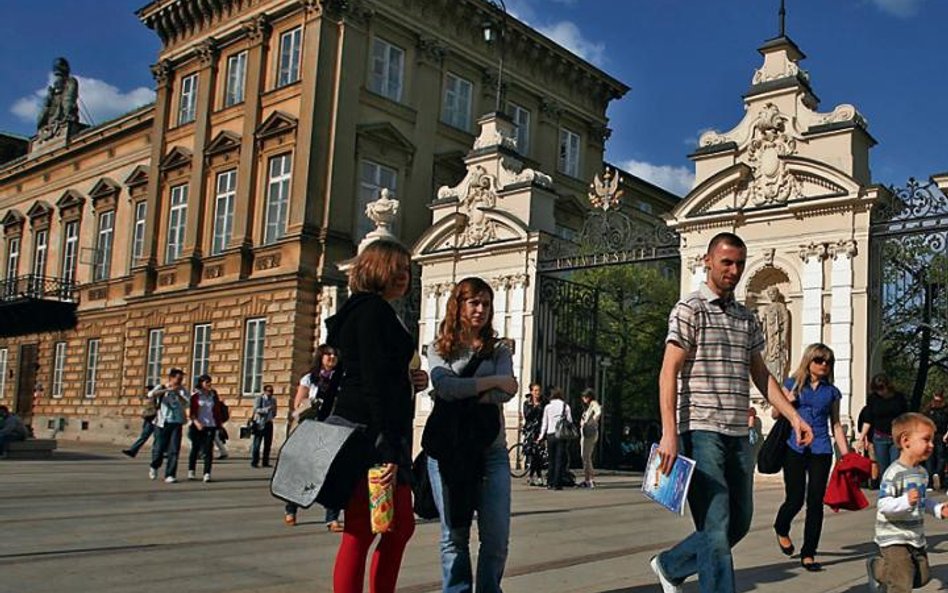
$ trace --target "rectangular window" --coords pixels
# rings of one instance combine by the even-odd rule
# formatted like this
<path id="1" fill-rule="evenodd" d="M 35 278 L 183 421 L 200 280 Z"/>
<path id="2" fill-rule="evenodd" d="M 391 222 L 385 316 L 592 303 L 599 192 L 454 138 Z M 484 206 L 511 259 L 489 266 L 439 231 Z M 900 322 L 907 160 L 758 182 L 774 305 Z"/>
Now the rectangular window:
<path id="1" fill-rule="evenodd" d="M 170 209 L 168 223 L 168 231 L 165 258 L 166 263 L 171 263 L 177 260 L 180 256 L 183 246 L 186 225 L 188 190 L 188 186 L 184 184 L 171 188 Z"/>
<path id="2" fill-rule="evenodd" d="M 20 238 L 14 237 L 8 241 L 7 259 L 6 274 L 5 278 L 12 280 L 18 275 L 18 271 L 20 246 Z"/>
<path id="3" fill-rule="evenodd" d="M 211 255 L 221 254 L 226 248 L 232 233 L 236 190 L 237 170 L 233 169 L 219 174 L 216 180 L 216 193 L 213 224 Z"/>
<path id="4" fill-rule="evenodd" d="M 279 52 L 278 56 L 279 60 L 278 65 L 277 88 L 282 87 L 295 82 L 299 79 L 299 65 L 302 35 L 302 27 L 297 27 L 282 34 L 280 38 Z"/>
<path id="5" fill-rule="evenodd" d="M 63 396 L 63 379 L 66 356 L 66 348 L 67 344 L 63 341 L 55 342 L 54 351 L 53 372 L 51 384 L 51 396 L 57 398 Z"/>
<path id="6" fill-rule="evenodd" d="M 5 390 L 7 373 L 8 359 L 8 349 L 3 347 L 0 351 L 0 399 L 3 399 L 5 395 Z"/>
<path id="7" fill-rule="evenodd" d="M 43 292 L 43 278 L 46 274 L 46 249 L 49 237 L 49 231 L 43 230 L 41 231 L 36 231 L 36 242 L 33 246 L 33 288 L 35 292 Z"/>
<path id="8" fill-rule="evenodd" d="M 530 111 L 514 103 L 510 102 L 508 105 L 508 111 L 516 126 L 516 131 L 517 149 L 520 154 L 525 155 L 529 154 L 530 132 Z"/>
<path id="9" fill-rule="evenodd" d="M 194 326 L 193 346 L 192 357 L 192 377 L 196 379 L 200 375 L 209 373 L 209 360 L 211 341 L 211 324 L 199 324 Z"/>
<path id="10" fill-rule="evenodd" d="M 559 141 L 559 161 L 558 163 L 559 171 L 572 177 L 579 177 L 580 136 L 574 132 L 565 128 L 560 128 Z"/>
<path id="11" fill-rule="evenodd" d="M 372 46 L 372 61 L 370 73 L 369 89 L 374 92 L 397 102 L 401 100 L 404 71 L 404 50 L 378 38 L 374 38 Z"/>
<path id="12" fill-rule="evenodd" d="M 160 383 L 162 376 L 161 372 L 163 353 L 163 329 L 151 329 L 149 333 L 146 368 L 145 384 L 154 386 Z"/>
<path id="13" fill-rule="evenodd" d="M 374 229 L 374 225 L 363 213 L 367 204 L 378 199 L 383 188 L 387 188 L 393 193 L 397 193 L 397 172 L 393 169 L 368 160 L 362 160 L 361 165 L 359 198 L 357 215 L 356 242 L 360 241 L 365 235 Z"/>
<path id="14" fill-rule="evenodd" d="M 146 224 L 147 208 L 147 201 L 140 201 L 135 204 L 134 211 L 134 222 L 132 244 L 132 265 L 134 266 L 141 262 L 144 252 L 144 240 Z"/>
<path id="15" fill-rule="evenodd" d="M 445 86 L 443 99 L 442 120 L 445 124 L 467 131 L 471 129 L 471 113 L 473 90 L 473 83 L 448 72 L 445 78 Z"/>
<path id="16" fill-rule="evenodd" d="M 229 57 L 227 61 L 226 82 L 224 108 L 244 102 L 245 77 L 246 71 L 247 51 L 243 51 Z"/>
<path id="17" fill-rule="evenodd" d="M 270 244 L 276 242 L 285 235 L 288 211 L 291 171 L 291 154 L 284 154 L 270 159 L 265 212 L 265 221 L 264 244 Z"/>
<path id="18" fill-rule="evenodd" d="M 198 75 L 195 73 L 181 79 L 181 88 L 179 104 L 178 119 L 177 124 L 182 125 L 194 121 L 196 114 L 196 104 Z"/>
<path id="19" fill-rule="evenodd" d="M 109 278 L 114 230 L 114 210 L 101 213 L 98 220 L 98 225 L 95 260 L 93 272 L 93 282 L 101 281 Z"/>
<path id="20" fill-rule="evenodd" d="M 96 396 L 97 380 L 97 370 L 99 358 L 99 351 L 100 341 L 98 338 L 88 339 L 87 346 L 86 367 L 84 395 L 88 398 L 92 398 Z"/>
<path id="21" fill-rule="evenodd" d="M 75 273 L 78 249 L 79 232 L 79 225 L 78 221 L 73 221 L 66 224 L 64 230 L 64 238 L 62 268 L 62 279 L 65 284 L 69 284 L 75 281 L 76 275 Z"/>
<path id="22" fill-rule="evenodd" d="M 242 389 L 243 395 L 258 395 L 262 390 L 263 360 L 263 354 L 266 320 L 261 318 L 247 320 L 245 333 Z"/>

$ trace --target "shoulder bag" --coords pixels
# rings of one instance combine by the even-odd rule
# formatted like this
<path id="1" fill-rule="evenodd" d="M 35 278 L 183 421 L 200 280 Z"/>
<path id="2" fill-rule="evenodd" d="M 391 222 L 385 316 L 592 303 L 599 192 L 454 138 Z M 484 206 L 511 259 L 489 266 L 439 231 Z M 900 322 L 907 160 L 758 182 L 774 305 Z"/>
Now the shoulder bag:
<path id="1" fill-rule="evenodd" d="M 460 436 L 460 425 L 461 408 L 457 402 L 446 401 L 435 397 L 433 409 L 427 420 L 423 431 L 421 444 L 428 456 L 436 460 L 448 457 L 457 450 Z M 462 378 L 472 378 L 485 358 L 477 352 L 466 365 L 458 376 Z"/>
<path id="2" fill-rule="evenodd" d="M 568 418 L 566 413 L 567 409 L 567 405 L 565 401 L 563 401 L 563 408 L 555 428 L 554 437 L 556 440 L 567 441 L 575 440 L 579 438 L 579 432 L 574 423 Z"/>
<path id="3" fill-rule="evenodd" d="M 776 474 L 782 470 L 788 447 L 788 441 L 792 433 L 792 426 L 787 418 L 781 415 L 776 421 L 767 435 L 762 444 L 757 456 L 757 470 L 763 474 Z M 794 407 L 798 407 L 799 393 L 792 403 Z M 793 391 L 797 391 L 795 385 Z"/>

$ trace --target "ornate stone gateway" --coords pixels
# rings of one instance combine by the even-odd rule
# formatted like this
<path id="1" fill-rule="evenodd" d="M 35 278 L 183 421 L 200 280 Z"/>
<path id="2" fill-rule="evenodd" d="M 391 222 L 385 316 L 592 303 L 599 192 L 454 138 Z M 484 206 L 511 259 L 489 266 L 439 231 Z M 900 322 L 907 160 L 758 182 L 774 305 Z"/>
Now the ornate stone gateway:
<path id="1" fill-rule="evenodd" d="M 883 371 L 890 375 L 898 386 L 910 395 L 912 409 L 918 409 L 925 396 L 948 386 L 948 193 L 948 174 L 941 174 L 925 184 L 911 178 L 905 186 L 892 189 L 892 195 L 872 212 L 870 232 L 871 265 L 870 274 L 870 318 L 871 368 L 873 372 Z"/>

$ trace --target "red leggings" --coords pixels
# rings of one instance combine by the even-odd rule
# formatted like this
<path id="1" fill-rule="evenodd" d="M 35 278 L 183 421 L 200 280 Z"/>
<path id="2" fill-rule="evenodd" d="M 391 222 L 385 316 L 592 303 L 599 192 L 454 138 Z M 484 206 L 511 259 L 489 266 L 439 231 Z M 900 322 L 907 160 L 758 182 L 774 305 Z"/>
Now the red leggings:
<path id="1" fill-rule="evenodd" d="M 344 532 L 334 565 L 333 593 L 362 593 L 367 553 L 375 537 L 371 530 L 367 481 L 359 481 L 345 508 Z M 369 588 L 370 593 L 394 593 L 403 553 L 414 531 L 415 524 L 412 503 L 412 492 L 409 485 L 398 484 L 395 494 L 395 527 L 393 531 L 382 534 L 373 554 L 370 571 Z"/>

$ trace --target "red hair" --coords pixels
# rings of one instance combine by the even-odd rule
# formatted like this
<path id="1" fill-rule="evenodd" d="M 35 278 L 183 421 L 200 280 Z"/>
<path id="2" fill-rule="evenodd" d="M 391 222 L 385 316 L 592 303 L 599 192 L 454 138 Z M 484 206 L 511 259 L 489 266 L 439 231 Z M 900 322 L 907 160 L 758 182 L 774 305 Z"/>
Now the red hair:
<path id="1" fill-rule="evenodd" d="M 441 323 L 435 345 L 437 352 L 446 359 L 451 359 L 457 356 L 462 347 L 470 344 L 475 338 L 480 338 L 482 345 L 482 353 L 486 347 L 488 353 L 493 347 L 495 333 L 492 326 L 494 293 L 489 284 L 479 277 L 469 277 L 460 281 L 454 288 L 448 300 L 444 318 Z M 477 335 L 472 334 L 471 328 L 466 325 L 461 315 L 462 305 L 465 301 L 486 294 L 490 300 L 490 310 L 485 324 Z"/>

